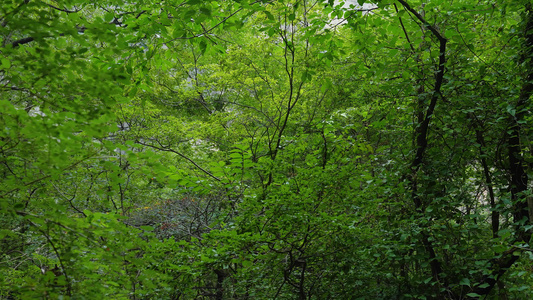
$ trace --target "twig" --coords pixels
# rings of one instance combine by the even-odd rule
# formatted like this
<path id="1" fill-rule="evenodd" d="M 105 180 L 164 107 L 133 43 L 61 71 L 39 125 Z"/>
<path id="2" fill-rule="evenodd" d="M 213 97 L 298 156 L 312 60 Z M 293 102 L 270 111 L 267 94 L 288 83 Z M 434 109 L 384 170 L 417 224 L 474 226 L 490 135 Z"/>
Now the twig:
<path id="1" fill-rule="evenodd" d="M 175 154 L 185 159 L 191 163 L 197 168 L 207 175 L 220 182 L 222 180 L 200 166 L 195 162 L 191 159 L 183 154 L 167 147 L 165 147 L 159 142 L 158 142 L 160 146 L 159 147 L 151 144 L 144 143 L 140 141 L 137 140 L 136 143 L 155 149 L 166 152 L 170 152 Z"/>

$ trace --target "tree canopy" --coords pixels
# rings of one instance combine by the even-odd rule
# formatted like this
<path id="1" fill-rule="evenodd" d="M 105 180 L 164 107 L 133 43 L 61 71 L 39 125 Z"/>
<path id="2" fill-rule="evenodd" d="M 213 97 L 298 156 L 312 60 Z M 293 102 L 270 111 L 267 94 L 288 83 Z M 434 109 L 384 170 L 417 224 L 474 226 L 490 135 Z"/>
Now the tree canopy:
<path id="1" fill-rule="evenodd" d="M 0 2 L 0 299 L 526 299 L 533 296 L 533 182 L 533 113 L 533 3 L 529 0 L 382 0 L 378 1 L 288 0 L 155 1 L 10 0 Z"/>

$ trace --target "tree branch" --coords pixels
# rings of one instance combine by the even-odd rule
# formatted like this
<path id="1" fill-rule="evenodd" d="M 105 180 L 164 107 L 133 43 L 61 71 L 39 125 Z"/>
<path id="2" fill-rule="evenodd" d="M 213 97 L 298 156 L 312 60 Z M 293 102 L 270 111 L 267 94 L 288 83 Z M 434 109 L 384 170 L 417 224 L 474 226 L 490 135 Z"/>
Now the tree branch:
<path id="1" fill-rule="evenodd" d="M 0 198 L 4 198 L 7 195 L 11 193 L 19 190 L 24 187 L 28 186 L 46 179 L 51 177 L 53 175 L 46 175 L 44 176 L 39 178 L 31 181 L 27 183 L 23 183 L 19 185 L 19 186 L 8 191 L 0 195 Z M 69 170 L 70 169 L 76 166 L 82 162 L 94 156 L 94 154 L 91 154 L 63 169 L 63 171 Z"/>
<path id="2" fill-rule="evenodd" d="M 82 10 L 81 9 L 81 8 L 74 10 L 62 9 L 57 7 L 50 4 L 47 4 L 49 7 L 54 9 L 60 11 L 70 14 L 71 13 L 76 13 Z"/>
<path id="3" fill-rule="evenodd" d="M 416 153 L 411 166 L 412 177 L 410 182 L 412 195 L 416 210 L 419 212 L 423 212 L 422 200 L 418 194 L 418 190 L 417 173 L 423 163 L 424 156 L 428 143 L 427 138 L 430 122 L 438 99 L 441 94 L 441 87 L 443 82 L 444 76 L 446 57 L 446 46 L 447 40 L 442 36 L 438 30 L 427 22 L 424 17 L 415 10 L 404 0 L 397 0 L 402 4 L 404 8 L 416 17 L 425 27 L 429 29 L 439 42 L 439 61 L 438 70 L 435 77 L 435 82 L 429 105 L 428 105 L 424 116 L 420 108 L 419 122 L 415 131 L 416 141 Z M 444 285 L 447 290 L 446 278 L 441 278 L 442 268 L 441 262 L 438 259 L 429 235 L 426 231 L 421 232 L 423 245 L 429 256 L 429 263 L 433 279 L 437 282 L 444 280 Z"/>
<path id="4" fill-rule="evenodd" d="M 35 40 L 34 39 L 33 37 L 27 37 L 25 38 L 24 38 L 17 40 L 12 43 L 12 47 L 15 48 L 21 45 L 29 43 Z"/>
<path id="5" fill-rule="evenodd" d="M 417 150 L 415 158 L 413 162 L 412 166 L 416 171 L 422 163 L 423 156 L 427 146 L 427 135 L 431 116 L 433 115 L 436 104 L 441 92 L 441 87 L 443 82 L 444 76 L 446 57 L 446 45 L 447 41 L 436 28 L 428 23 L 422 15 L 421 15 L 415 10 L 404 0 L 398 0 L 404 7 L 407 10 L 415 16 L 425 27 L 429 29 L 439 42 L 439 64 L 434 87 L 429 106 L 428 107 L 423 121 L 419 125 L 417 129 Z"/>
<path id="6" fill-rule="evenodd" d="M 175 154 L 183 158 L 191 163 L 197 168 L 203 172 L 217 181 L 221 182 L 221 179 L 215 176 L 211 173 L 205 169 L 198 165 L 198 164 L 188 157 L 177 151 L 164 146 L 159 143 L 160 147 L 150 144 L 144 143 L 140 141 L 137 140 L 136 143 L 158 150 L 166 152 L 170 152 Z"/>

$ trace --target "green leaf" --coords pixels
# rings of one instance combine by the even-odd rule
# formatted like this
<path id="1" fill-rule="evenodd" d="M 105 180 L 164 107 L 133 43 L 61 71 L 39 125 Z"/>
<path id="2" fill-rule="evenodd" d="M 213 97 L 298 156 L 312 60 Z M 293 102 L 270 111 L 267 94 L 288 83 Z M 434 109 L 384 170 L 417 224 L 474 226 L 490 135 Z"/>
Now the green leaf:
<path id="1" fill-rule="evenodd" d="M 3 58 L 1 59 L 1 63 L 0 67 L 3 69 L 9 69 L 11 67 L 11 63 L 10 60 L 6 59 L 7 58 Z"/>
<path id="2" fill-rule="evenodd" d="M 154 227 L 150 226 L 140 226 L 140 227 L 142 230 L 150 232 L 154 230 Z"/>
<path id="3" fill-rule="evenodd" d="M 202 54 L 205 54 L 206 50 L 207 52 L 208 45 L 205 39 L 202 39 L 199 44 L 200 50 Z"/>
<path id="4" fill-rule="evenodd" d="M 274 17 L 269 11 L 265 10 L 263 11 L 269 20 L 274 20 Z"/>
<path id="5" fill-rule="evenodd" d="M 468 278 L 464 278 L 460 281 L 460 285 L 469 286 L 470 286 L 470 282 Z"/>
<path id="6" fill-rule="evenodd" d="M 113 21 L 114 18 L 114 14 L 110 12 L 111 13 L 106 13 L 104 16 L 104 21 L 109 23 L 109 22 Z"/>
<path id="7" fill-rule="evenodd" d="M 251 267 L 253 264 L 253 262 L 246 260 L 242 262 L 243 267 Z"/>

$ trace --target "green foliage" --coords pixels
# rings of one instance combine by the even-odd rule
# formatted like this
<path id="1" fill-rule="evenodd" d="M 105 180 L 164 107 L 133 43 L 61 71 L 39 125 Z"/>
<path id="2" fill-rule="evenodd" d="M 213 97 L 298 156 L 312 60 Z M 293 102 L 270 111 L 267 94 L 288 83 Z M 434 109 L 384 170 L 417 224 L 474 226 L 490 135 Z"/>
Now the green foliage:
<path id="1" fill-rule="evenodd" d="M 93 1 L 5 1 L 0 4 L 0 229 L 0 299 L 46 298 L 117 299 L 522 299 L 532 297 L 531 197 L 532 141 L 531 95 L 533 91 L 532 48 L 533 9 L 531 1 L 376 1 L 376 6 L 360 1 L 199 1 L 165 2 L 148 0 L 132 3 L 111 0 Z"/>

